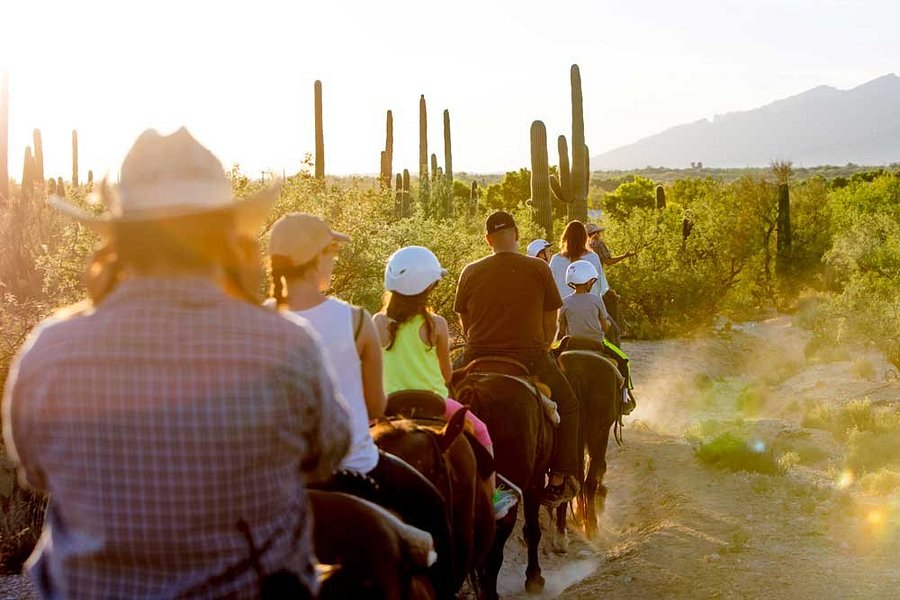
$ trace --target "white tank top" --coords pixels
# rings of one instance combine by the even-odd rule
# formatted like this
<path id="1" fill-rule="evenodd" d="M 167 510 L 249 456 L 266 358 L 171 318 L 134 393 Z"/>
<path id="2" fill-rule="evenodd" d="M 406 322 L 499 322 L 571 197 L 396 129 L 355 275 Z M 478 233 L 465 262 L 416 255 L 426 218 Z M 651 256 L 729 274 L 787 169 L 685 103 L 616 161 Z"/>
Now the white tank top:
<path id="1" fill-rule="evenodd" d="M 368 412 L 364 396 L 362 380 L 362 365 L 358 354 L 354 337 L 353 312 L 350 305 L 330 296 L 326 301 L 310 309 L 293 312 L 306 319 L 319 335 L 322 341 L 326 357 L 337 380 L 339 390 L 344 397 L 350 410 L 351 428 L 351 448 L 341 464 L 341 468 L 368 474 L 378 463 L 378 452 L 370 433 Z"/>

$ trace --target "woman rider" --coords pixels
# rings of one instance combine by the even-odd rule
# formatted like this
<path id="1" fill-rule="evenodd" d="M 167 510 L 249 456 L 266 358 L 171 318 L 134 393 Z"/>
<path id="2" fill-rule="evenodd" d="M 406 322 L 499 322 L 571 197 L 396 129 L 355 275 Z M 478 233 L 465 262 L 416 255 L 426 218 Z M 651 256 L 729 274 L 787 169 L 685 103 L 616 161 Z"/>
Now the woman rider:
<path id="1" fill-rule="evenodd" d="M 378 493 L 359 493 L 369 499 L 397 512 L 408 523 L 432 534 L 438 557 L 431 576 L 440 595 L 450 594 L 449 578 L 452 572 L 451 540 L 445 504 L 437 489 L 405 461 L 377 449 L 369 431 L 369 421 L 382 416 L 386 405 L 383 383 L 381 342 L 370 317 L 366 311 L 327 294 L 340 245 L 350 240 L 348 236 L 335 232 L 321 219 L 309 214 L 291 213 L 278 220 L 271 229 L 268 246 L 272 283 L 272 295 L 276 305 L 304 318 L 320 336 L 327 360 L 334 371 L 339 389 L 349 407 L 351 422 L 351 448 L 341 465 L 341 470 L 365 474 L 378 484 Z"/>

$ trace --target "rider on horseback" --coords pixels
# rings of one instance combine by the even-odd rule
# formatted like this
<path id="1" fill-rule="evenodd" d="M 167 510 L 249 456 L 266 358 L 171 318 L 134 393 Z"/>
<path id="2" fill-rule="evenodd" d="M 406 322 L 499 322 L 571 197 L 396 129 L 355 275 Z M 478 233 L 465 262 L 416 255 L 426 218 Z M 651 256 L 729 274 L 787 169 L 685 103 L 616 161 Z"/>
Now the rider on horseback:
<path id="1" fill-rule="evenodd" d="M 449 397 L 448 383 L 453 373 L 449 353 L 449 330 L 446 320 L 428 309 L 428 297 L 439 281 L 446 275 L 437 258 L 429 249 L 419 246 L 410 246 L 398 250 L 389 258 L 385 272 L 385 287 L 388 293 L 388 299 L 383 310 L 375 315 L 373 319 L 384 347 L 384 363 L 385 387 L 388 394 L 408 390 L 422 390 L 435 393 L 445 401 L 444 420 L 448 421 L 463 405 Z M 518 495 L 507 489 L 497 489 L 491 476 L 490 487 L 495 518 L 502 518 L 518 501 Z M 486 425 L 470 411 L 465 416 L 477 440 L 493 457 L 493 445 Z"/>
<path id="2" fill-rule="evenodd" d="M 635 407 L 635 403 L 630 391 L 632 387 L 630 376 L 628 356 L 614 344 L 605 337 L 611 329 L 610 320 L 604 301 L 589 292 L 597 280 L 598 274 L 594 265 L 587 261 L 580 260 L 572 263 L 568 266 L 565 277 L 566 283 L 575 291 L 565 298 L 559 313 L 558 334 L 560 338 L 570 336 L 583 339 L 595 344 L 594 349 L 615 361 L 624 380 L 621 392 L 621 404 L 623 414 L 630 414 Z"/>
<path id="3" fill-rule="evenodd" d="M 305 318 L 318 333 L 327 358 L 337 377 L 338 388 L 346 401 L 351 415 L 352 445 L 341 466 L 343 472 L 328 488 L 357 494 L 397 512 L 408 523 L 432 534 L 439 559 L 432 572 L 436 587 L 443 595 L 448 589 L 452 563 L 452 543 L 444 500 L 432 484 L 406 462 L 377 448 L 369 431 L 369 420 L 383 416 L 386 403 L 383 385 L 381 344 L 375 327 L 365 311 L 326 294 L 340 244 L 349 240 L 347 236 L 334 232 L 320 218 L 307 214 L 291 213 L 278 220 L 272 227 L 269 243 L 274 299 L 279 307 L 285 306 L 295 314 Z M 357 487 L 351 474 L 364 474 L 379 486 L 376 492 Z"/>
<path id="4" fill-rule="evenodd" d="M 578 406 L 574 391 L 548 351 L 556 332 L 557 311 L 562 302 L 547 263 L 517 253 L 518 230 L 512 215 L 499 211 L 490 215 L 486 222 L 486 240 L 492 250 L 492 255 L 467 265 L 461 273 L 456 295 L 454 310 L 458 313 L 467 342 L 463 360 L 467 362 L 486 356 L 504 356 L 518 360 L 551 389 L 553 400 L 557 403 L 561 420 L 556 451 L 551 470 L 550 483 L 545 489 L 542 502 L 549 506 L 556 506 L 574 497 L 579 487 L 576 477 L 578 462 Z"/>

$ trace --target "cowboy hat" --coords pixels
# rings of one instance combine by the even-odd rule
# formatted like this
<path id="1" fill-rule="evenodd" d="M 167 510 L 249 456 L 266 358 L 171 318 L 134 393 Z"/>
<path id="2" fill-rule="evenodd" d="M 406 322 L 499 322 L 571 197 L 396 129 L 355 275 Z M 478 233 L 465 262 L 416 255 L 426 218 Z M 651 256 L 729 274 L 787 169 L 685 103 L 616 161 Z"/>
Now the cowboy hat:
<path id="1" fill-rule="evenodd" d="M 590 236 L 596 233 L 601 232 L 605 230 L 604 226 L 597 225 L 593 223 L 588 223 L 585 228 L 587 235 Z"/>
<path id="2" fill-rule="evenodd" d="M 111 234 L 117 222 L 141 222 L 195 216 L 212 212 L 229 211 L 233 213 L 236 228 L 247 233 L 255 233 L 265 222 L 267 215 L 277 196 L 281 184 L 276 183 L 244 199 L 235 201 L 231 184 L 219 160 L 183 127 L 171 135 L 163 136 L 153 129 L 146 130 L 137 139 L 122 162 L 120 183 L 114 191 L 105 179 L 99 184 L 99 192 L 91 195 L 90 201 L 104 205 L 108 211 L 100 215 L 94 215 L 77 207 L 58 196 L 51 196 L 49 202 L 54 208 L 78 221 L 88 228 L 103 236 Z"/>

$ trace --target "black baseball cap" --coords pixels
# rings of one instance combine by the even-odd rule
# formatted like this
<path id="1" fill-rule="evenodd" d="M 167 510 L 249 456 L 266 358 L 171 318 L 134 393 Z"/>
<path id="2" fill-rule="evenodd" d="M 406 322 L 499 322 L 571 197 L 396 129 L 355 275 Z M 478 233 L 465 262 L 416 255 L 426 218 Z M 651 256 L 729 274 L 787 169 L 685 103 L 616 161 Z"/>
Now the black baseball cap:
<path id="1" fill-rule="evenodd" d="M 515 228 L 516 224 L 513 216 L 506 212 L 502 211 L 497 211 L 488 216 L 486 223 L 486 231 L 488 235 L 495 233 L 504 229 Z"/>

